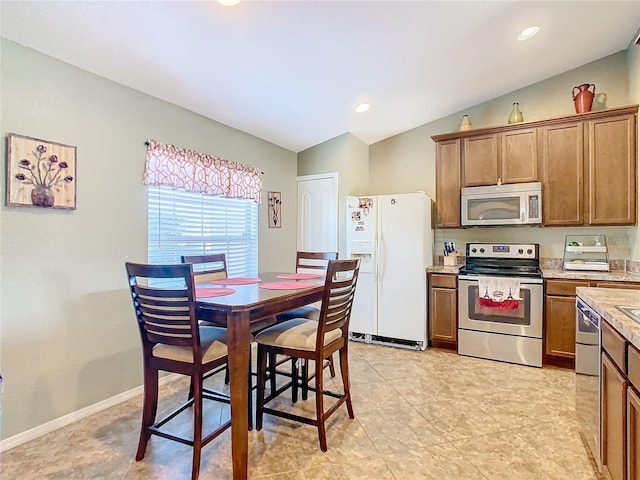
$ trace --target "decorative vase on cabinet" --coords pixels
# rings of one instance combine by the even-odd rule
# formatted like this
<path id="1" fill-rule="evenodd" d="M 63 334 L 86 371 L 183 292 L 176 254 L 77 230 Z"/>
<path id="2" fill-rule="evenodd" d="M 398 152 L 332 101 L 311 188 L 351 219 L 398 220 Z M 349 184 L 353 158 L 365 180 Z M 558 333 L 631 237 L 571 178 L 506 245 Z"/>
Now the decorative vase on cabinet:
<path id="1" fill-rule="evenodd" d="M 463 131 L 470 130 L 472 129 L 472 125 L 469 119 L 468 115 L 463 115 L 463 118 L 459 128 L 459 131 Z"/>
<path id="2" fill-rule="evenodd" d="M 576 113 L 583 113 L 591 111 L 592 106 L 595 93 L 595 84 L 583 84 L 572 88 L 572 95 L 574 102 Z M 589 90 L 593 86 L 593 91 Z"/>
<path id="3" fill-rule="evenodd" d="M 511 113 L 508 119 L 508 123 L 511 124 L 516 123 L 523 122 L 523 115 L 519 108 L 519 104 L 520 103 L 517 102 L 513 103 L 513 108 Z"/>

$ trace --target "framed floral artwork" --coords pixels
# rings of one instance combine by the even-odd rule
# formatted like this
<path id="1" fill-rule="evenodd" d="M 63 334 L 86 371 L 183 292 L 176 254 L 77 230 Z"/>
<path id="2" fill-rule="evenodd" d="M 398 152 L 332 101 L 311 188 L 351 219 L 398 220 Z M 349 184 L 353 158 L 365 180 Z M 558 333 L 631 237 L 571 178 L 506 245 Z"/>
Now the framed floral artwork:
<path id="1" fill-rule="evenodd" d="M 282 204 L 281 199 L 281 192 L 268 192 L 268 224 L 269 228 L 281 228 L 281 208 Z"/>
<path id="2" fill-rule="evenodd" d="M 7 134 L 6 191 L 6 206 L 12 206 L 63 209 L 76 209 L 76 147 L 30 137 L 14 134 Z"/>

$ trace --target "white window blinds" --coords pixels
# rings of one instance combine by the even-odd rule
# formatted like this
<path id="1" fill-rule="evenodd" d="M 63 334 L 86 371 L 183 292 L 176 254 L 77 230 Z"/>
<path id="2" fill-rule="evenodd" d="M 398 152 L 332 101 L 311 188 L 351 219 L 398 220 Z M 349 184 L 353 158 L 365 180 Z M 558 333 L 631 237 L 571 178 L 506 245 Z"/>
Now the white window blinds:
<path id="1" fill-rule="evenodd" d="M 180 256 L 216 253 L 226 253 L 228 277 L 258 276 L 258 205 L 251 200 L 222 198 L 177 190 L 161 186 L 148 186 L 148 263 L 180 263 Z"/>

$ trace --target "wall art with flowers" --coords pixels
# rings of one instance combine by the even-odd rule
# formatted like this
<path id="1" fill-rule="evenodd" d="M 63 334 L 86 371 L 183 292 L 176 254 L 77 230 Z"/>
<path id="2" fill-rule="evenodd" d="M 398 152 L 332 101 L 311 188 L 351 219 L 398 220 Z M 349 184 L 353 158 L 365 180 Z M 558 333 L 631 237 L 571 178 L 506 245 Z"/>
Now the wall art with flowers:
<path id="1" fill-rule="evenodd" d="M 43 208 L 76 209 L 76 147 L 30 137 L 13 134 L 7 134 L 7 183 L 6 202 L 7 206 L 22 206 Z"/>
<path id="2" fill-rule="evenodd" d="M 282 205 L 281 198 L 281 192 L 268 192 L 268 224 L 269 228 L 281 228 L 281 209 Z"/>

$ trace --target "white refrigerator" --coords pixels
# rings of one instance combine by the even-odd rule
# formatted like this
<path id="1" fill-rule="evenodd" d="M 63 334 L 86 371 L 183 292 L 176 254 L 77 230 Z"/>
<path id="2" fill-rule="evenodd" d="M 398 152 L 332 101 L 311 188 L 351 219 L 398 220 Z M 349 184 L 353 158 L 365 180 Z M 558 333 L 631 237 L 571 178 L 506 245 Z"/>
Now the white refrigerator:
<path id="1" fill-rule="evenodd" d="M 426 268 L 432 265 L 433 259 L 432 200 L 422 192 L 392 195 L 348 197 L 347 236 L 347 256 L 361 258 L 359 274 L 349 330 L 352 339 L 378 343 L 392 343 L 424 350 L 427 345 L 427 317 Z"/>

